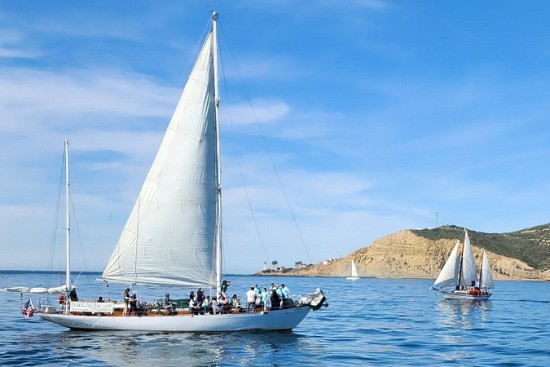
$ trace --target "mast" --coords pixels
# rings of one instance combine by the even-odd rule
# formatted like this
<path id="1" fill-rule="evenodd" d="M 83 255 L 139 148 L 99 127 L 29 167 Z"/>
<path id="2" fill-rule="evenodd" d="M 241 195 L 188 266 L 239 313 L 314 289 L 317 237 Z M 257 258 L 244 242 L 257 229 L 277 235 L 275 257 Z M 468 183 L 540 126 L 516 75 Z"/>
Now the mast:
<path id="1" fill-rule="evenodd" d="M 482 287 L 482 282 L 483 266 L 483 255 L 482 256 L 482 259 L 480 267 L 479 278 L 479 289 L 483 288 Z M 482 254 L 483 254 L 484 254 L 485 250 L 484 248 Z"/>
<path id="2" fill-rule="evenodd" d="M 461 252 L 459 265 L 459 269 L 457 281 L 457 286 L 459 286 L 461 282 L 462 278 L 462 274 L 464 257 L 464 253 L 465 241 L 464 242 L 463 247 Z"/>
<path id="3" fill-rule="evenodd" d="M 65 153 L 65 179 L 66 193 L 65 197 L 66 215 L 66 252 L 66 295 L 68 300 L 68 295 L 70 284 L 70 187 L 69 164 L 69 143 L 68 139 L 64 139 Z M 69 307 L 65 307 L 65 313 L 69 314 Z"/>
<path id="4" fill-rule="evenodd" d="M 218 83 L 219 79 L 218 73 L 217 26 L 218 13 L 214 11 L 212 14 L 212 32 L 213 38 L 212 45 L 214 76 L 215 117 L 216 143 L 216 172 L 217 178 L 216 182 L 217 190 L 216 215 L 215 251 L 216 284 L 216 289 L 218 293 L 221 288 L 222 266 L 222 246 L 221 242 L 222 230 L 221 212 L 222 214 L 221 201 L 221 159 L 220 136 L 219 111 L 219 103 L 220 101 Z"/>

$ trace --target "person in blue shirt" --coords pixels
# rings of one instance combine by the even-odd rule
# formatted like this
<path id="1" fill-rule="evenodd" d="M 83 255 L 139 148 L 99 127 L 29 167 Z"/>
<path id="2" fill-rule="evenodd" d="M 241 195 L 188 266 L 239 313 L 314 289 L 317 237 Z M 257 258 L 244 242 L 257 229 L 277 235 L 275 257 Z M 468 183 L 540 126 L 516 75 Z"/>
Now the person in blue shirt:
<path id="1" fill-rule="evenodd" d="M 284 299 L 289 299 L 290 297 L 290 292 L 288 288 L 288 287 L 285 286 L 285 284 L 281 284 L 281 289 L 282 295 Z"/>
<path id="2" fill-rule="evenodd" d="M 270 297 L 270 293 L 267 291 L 266 287 L 262 287 L 262 290 L 260 294 L 261 297 L 261 301 L 263 305 L 263 310 L 265 311 L 269 308 L 271 307 Z"/>

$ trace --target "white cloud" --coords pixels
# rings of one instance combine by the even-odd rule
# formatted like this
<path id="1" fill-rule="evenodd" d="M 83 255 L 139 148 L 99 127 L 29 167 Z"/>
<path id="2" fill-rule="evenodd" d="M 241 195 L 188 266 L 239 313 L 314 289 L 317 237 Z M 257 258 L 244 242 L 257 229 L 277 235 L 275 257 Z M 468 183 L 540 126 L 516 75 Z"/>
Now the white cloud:
<path id="1" fill-rule="evenodd" d="M 233 125 L 264 123 L 269 123 L 279 121 L 290 112 L 290 108 L 288 104 L 282 101 L 274 100 L 257 100 L 249 102 L 251 104 L 243 103 L 230 105 L 222 109 L 222 120 L 228 122 Z"/>

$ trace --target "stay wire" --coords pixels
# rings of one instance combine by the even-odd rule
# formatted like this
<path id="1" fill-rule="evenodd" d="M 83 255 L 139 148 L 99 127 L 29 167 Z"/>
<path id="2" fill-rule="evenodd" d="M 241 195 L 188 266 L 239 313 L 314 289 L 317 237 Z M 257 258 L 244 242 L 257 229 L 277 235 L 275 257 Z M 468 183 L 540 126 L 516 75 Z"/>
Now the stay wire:
<path id="1" fill-rule="evenodd" d="M 280 187 L 290 212 L 297 231 L 299 235 L 302 244 L 308 257 L 309 263 L 312 263 L 311 257 L 299 226 L 293 209 L 291 205 L 278 170 L 268 145 L 267 140 L 264 134 L 258 119 L 249 94 L 244 84 L 241 74 L 234 57 L 229 49 L 229 53 L 233 61 L 235 68 L 248 103 L 251 109 L 253 116 L 255 122 L 270 160 L 278 181 Z M 226 38 L 225 43 L 229 44 Z M 224 82 L 225 84 L 225 77 Z"/>
<path id="2" fill-rule="evenodd" d="M 271 263 L 270 257 L 267 250 L 261 235 L 254 211 L 248 190 L 243 170 L 241 165 L 239 164 L 241 178 L 243 185 L 248 204 L 254 224 L 258 238 L 268 262 Z M 227 95 L 228 93 L 228 85 L 227 80 L 225 77 L 226 73 L 225 72 L 223 58 L 221 50 L 221 45 L 220 42 L 218 46 L 220 57 L 220 64 L 222 71 L 222 76 L 224 87 Z M 230 123 L 233 127 L 233 120 L 231 115 L 230 118 Z M 224 40 L 227 42 L 227 39 Z"/>

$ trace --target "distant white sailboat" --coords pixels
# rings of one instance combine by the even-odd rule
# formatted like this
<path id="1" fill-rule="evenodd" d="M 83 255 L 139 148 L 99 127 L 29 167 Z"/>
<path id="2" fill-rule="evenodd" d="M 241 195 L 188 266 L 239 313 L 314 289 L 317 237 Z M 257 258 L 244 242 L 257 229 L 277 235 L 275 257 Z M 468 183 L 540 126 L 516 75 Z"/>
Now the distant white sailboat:
<path id="1" fill-rule="evenodd" d="M 217 14 L 213 12 L 211 29 L 206 38 L 156 156 L 131 213 L 101 277 L 104 281 L 130 285 L 137 284 L 160 285 L 210 289 L 214 296 L 222 294 L 221 182 L 217 39 Z M 68 296 L 61 310 L 45 308 L 36 313 L 43 319 L 71 329 L 82 330 L 127 330 L 186 332 L 222 332 L 244 330 L 291 330 L 303 320 L 311 309 L 318 309 L 326 302 L 321 289 L 298 301 L 256 312 L 245 312 L 230 308 L 220 313 L 206 313 L 195 317 L 188 307 L 179 305 L 171 313 L 145 307 L 138 314 L 123 316 L 124 302 L 71 301 Z M 61 288 L 68 293 L 70 267 L 67 255 L 67 285 Z"/>
<path id="2" fill-rule="evenodd" d="M 354 260 L 352 258 L 351 265 L 351 277 L 347 277 L 348 280 L 357 280 L 361 278 L 358 275 Z"/>
<path id="3" fill-rule="evenodd" d="M 438 291 L 447 299 L 478 300 L 487 300 L 492 295 L 488 290 L 494 287 L 489 261 L 485 249 L 483 253 L 479 277 L 478 279 L 476 266 L 469 238 L 468 233 L 465 229 L 463 250 L 459 257 L 458 252 L 460 241 L 456 243 L 442 270 L 431 288 Z"/>

